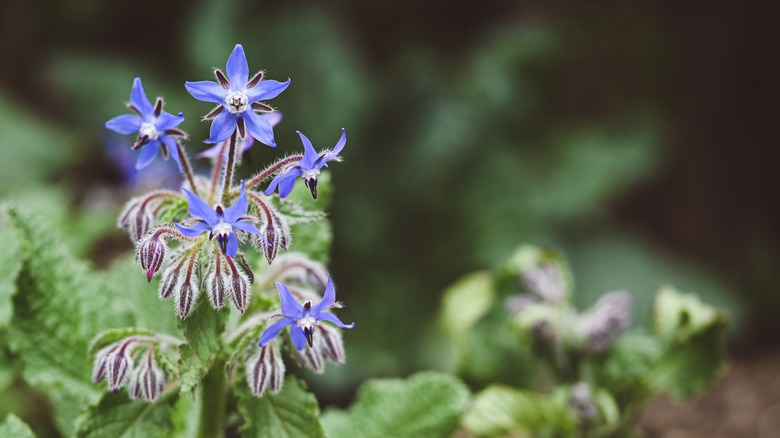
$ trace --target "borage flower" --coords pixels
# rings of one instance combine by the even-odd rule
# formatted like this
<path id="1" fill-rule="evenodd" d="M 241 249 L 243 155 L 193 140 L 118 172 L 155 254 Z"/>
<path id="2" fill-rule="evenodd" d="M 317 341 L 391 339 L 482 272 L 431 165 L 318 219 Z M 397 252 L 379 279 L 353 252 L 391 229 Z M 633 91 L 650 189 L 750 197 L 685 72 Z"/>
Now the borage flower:
<path id="1" fill-rule="evenodd" d="M 210 148 L 196 155 L 197 158 L 204 158 L 217 159 L 221 150 L 225 156 L 227 154 L 228 148 L 226 147 L 227 139 L 225 142 Z M 240 157 L 252 147 L 254 143 L 254 138 L 250 136 L 247 138 L 239 140 L 236 145 L 236 156 Z M 262 114 L 258 116 L 265 120 L 274 128 L 282 119 L 283 115 L 281 112 L 274 112 L 272 113 Z"/>
<path id="2" fill-rule="evenodd" d="M 117 116 L 106 122 L 105 127 L 123 135 L 138 133 L 138 137 L 132 149 L 142 148 L 141 152 L 135 166 L 136 170 L 142 169 L 150 164 L 162 148 L 164 156 L 170 155 L 178 165 L 180 171 L 184 172 L 179 155 L 176 136 L 185 138 L 186 134 L 182 131 L 175 128 L 185 119 L 182 113 L 177 116 L 163 111 L 163 99 L 158 97 L 153 107 L 144 90 L 140 78 L 135 78 L 130 95 L 130 102 L 127 106 L 137 114 L 135 115 L 129 114 Z"/>
<path id="3" fill-rule="evenodd" d="M 204 201 L 187 189 L 182 189 L 188 198 L 189 206 L 189 213 L 198 220 L 193 227 L 187 227 L 174 223 L 181 233 L 188 237 L 196 237 L 208 231 L 210 239 L 216 236 L 221 252 L 231 258 L 236 256 L 238 249 L 238 240 L 235 231 L 240 231 L 255 234 L 262 236 L 261 232 L 248 220 L 252 217 L 247 216 L 248 206 L 248 201 L 244 182 L 242 180 L 242 188 L 238 199 L 234 205 L 224 208 L 218 203 L 213 209 Z"/>
<path id="4" fill-rule="evenodd" d="M 336 306 L 335 295 L 335 289 L 329 276 L 323 299 L 318 304 L 314 305 L 308 300 L 302 305 L 298 303 L 284 284 L 278 282 L 274 283 L 279 291 L 281 306 L 281 319 L 267 328 L 262 334 L 259 346 L 264 347 L 270 343 L 284 327 L 293 325 L 290 329 L 290 337 L 295 348 L 300 351 L 307 342 L 312 348 L 314 329 L 322 321 L 328 321 L 342 328 L 353 328 L 355 323 L 345 324 L 333 314 L 324 310 Z"/>
<path id="5" fill-rule="evenodd" d="M 341 161 L 339 154 L 346 144 L 346 130 L 342 128 L 342 135 L 332 150 L 325 149 L 319 154 L 315 151 L 310 141 L 304 134 L 299 131 L 298 132 L 304 147 L 304 155 L 298 164 L 275 177 L 271 182 L 269 186 L 264 193 L 268 195 L 272 194 L 278 187 L 280 197 L 284 198 L 289 195 L 293 188 L 296 178 L 300 177 L 304 180 L 304 184 L 309 188 L 314 199 L 317 199 L 317 177 L 323 167 L 327 167 L 328 161 Z"/>
<path id="6" fill-rule="evenodd" d="M 253 137 L 264 144 L 276 147 L 270 122 L 259 115 L 254 111 L 271 112 L 275 109 L 259 101 L 275 98 L 289 86 L 290 80 L 283 82 L 272 80 L 263 80 L 264 71 L 257 72 L 253 77 L 249 79 L 249 68 L 243 47 L 238 43 L 229 57 L 226 66 L 227 76 L 218 69 L 214 69 L 218 83 L 209 81 L 186 82 L 185 86 L 188 92 L 198 100 L 214 103 L 219 105 L 203 118 L 213 120 L 210 131 L 210 137 L 205 143 L 218 143 L 227 139 L 238 129 L 239 137 L 246 138 L 246 130 Z"/>

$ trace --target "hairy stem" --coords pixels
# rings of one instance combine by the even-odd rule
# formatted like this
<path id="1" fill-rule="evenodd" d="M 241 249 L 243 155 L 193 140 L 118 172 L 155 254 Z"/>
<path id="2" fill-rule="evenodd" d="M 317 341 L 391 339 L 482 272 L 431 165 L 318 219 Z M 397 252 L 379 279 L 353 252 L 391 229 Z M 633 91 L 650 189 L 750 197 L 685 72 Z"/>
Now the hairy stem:
<path id="1" fill-rule="evenodd" d="M 228 151 L 228 160 L 225 167 L 222 197 L 222 203 L 225 204 L 229 201 L 230 189 L 232 182 L 235 164 L 235 160 L 237 137 L 237 128 L 231 136 Z"/>
<path id="2" fill-rule="evenodd" d="M 182 164 L 183 169 L 191 187 L 192 191 L 195 195 L 199 196 L 197 187 L 195 183 L 194 177 L 189 159 L 179 141 L 176 141 L 176 145 L 178 152 L 180 161 Z"/>
<path id="3" fill-rule="evenodd" d="M 294 155 L 280 160 L 267 168 L 247 181 L 246 185 L 247 189 L 253 187 L 272 175 L 277 171 L 283 167 L 296 162 L 300 161 L 303 157 L 302 155 Z"/>
<path id="4" fill-rule="evenodd" d="M 225 371 L 225 359 L 217 358 L 201 383 L 201 411 L 199 416 L 198 437 L 203 438 L 222 437 L 224 434 L 226 415 L 226 401 L 227 377 Z"/>
<path id="5" fill-rule="evenodd" d="M 214 162 L 214 165 L 212 173 L 210 191 L 208 200 L 212 205 L 215 201 L 216 191 L 219 184 L 219 177 L 222 169 L 225 151 L 226 145 L 227 147 L 227 142 L 222 142 L 220 148 L 218 155 Z"/>

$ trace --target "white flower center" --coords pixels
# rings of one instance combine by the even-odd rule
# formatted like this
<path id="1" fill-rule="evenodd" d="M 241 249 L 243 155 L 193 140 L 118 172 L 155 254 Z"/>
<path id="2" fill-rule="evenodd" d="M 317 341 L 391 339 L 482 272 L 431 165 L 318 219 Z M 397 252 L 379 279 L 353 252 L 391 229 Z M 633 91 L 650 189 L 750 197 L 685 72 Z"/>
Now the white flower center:
<path id="1" fill-rule="evenodd" d="M 301 328 L 302 329 L 309 329 L 313 328 L 316 324 L 316 320 L 312 316 L 307 314 L 305 317 L 297 321 L 297 326 Z"/>
<path id="2" fill-rule="evenodd" d="M 232 91 L 225 99 L 226 107 L 231 114 L 244 113 L 248 108 L 248 97 L 244 92 L 240 91 Z"/>
<path id="3" fill-rule="evenodd" d="M 316 169 L 307 170 L 303 170 L 302 173 L 302 177 L 304 180 L 308 180 L 312 178 L 316 178 L 319 174 L 320 172 L 319 170 L 315 168 Z"/>
<path id="4" fill-rule="evenodd" d="M 157 140 L 160 134 L 157 130 L 153 123 L 145 122 L 142 124 L 139 132 L 140 136 L 147 136 L 151 141 Z"/>
<path id="5" fill-rule="evenodd" d="M 217 235 L 227 235 L 231 233 L 232 231 L 232 227 L 230 224 L 223 222 L 225 221 L 220 221 L 217 225 L 212 228 L 212 232 Z"/>

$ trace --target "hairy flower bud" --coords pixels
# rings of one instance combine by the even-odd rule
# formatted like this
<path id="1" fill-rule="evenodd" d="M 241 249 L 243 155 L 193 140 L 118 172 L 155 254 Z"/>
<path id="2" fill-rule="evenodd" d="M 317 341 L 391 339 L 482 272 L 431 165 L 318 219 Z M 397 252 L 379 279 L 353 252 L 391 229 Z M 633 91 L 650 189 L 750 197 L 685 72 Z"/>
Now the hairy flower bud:
<path id="1" fill-rule="evenodd" d="M 119 348 L 119 344 L 113 344 L 104 348 L 97 353 L 95 362 L 93 368 L 92 379 L 94 384 L 98 384 L 106 378 L 107 369 L 108 365 L 108 358 L 110 354 L 111 354 Z"/>
<path id="2" fill-rule="evenodd" d="M 146 272 L 148 281 L 150 281 L 154 275 L 160 268 L 164 260 L 167 248 L 164 240 L 154 234 L 150 234 L 143 238 L 137 246 L 137 256 L 140 262 L 141 266 Z"/>
<path id="3" fill-rule="evenodd" d="M 578 331 L 586 338 L 589 350 L 596 353 L 605 351 L 616 338 L 630 326 L 630 312 L 631 294 L 625 291 L 609 293 L 601 297 L 593 308 L 580 316 L 577 325 Z"/>
<path id="4" fill-rule="evenodd" d="M 140 399 L 142 397 L 149 402 L 155 401 L 163 392 L 166 381 L 166 377 L 163 371 L 158 367 L 154 361 L 153 352 L 150 350 L 145 358 L 134 371 L 130 379 L 129 388 L 130 397 L 134 400 Z"/>
<path id="5" fill-rule="evenodd" d="M 157 190 L 132 199 L 126 203 L 117 220 L 117 227 L 127 230 L 130 237 L 134 242 L 140 240 L 150 229 L 154 224 L 155 219 L 154 213 L 162 203 L 182 197 L 178 193 L 166 190 Z"/>
<path id="6" fill-rule="evenodd" d="M 161 299 L 167 299 L 173 295 L 177 312 L 181 319 L 185 319 L 191 312 L 200 290 L 197 279 L 197 257 L 200 252 L 196 250 L 185 253 L 181 255 L 164 269 L 159 290 L 159 295 Z"/>
<path id="7" fill-rule="evenodd" d="M 262 227 L 264 236 L 256 235 L 251 236 L 250 241 L 256 248 L 260 252 L 265 256 L 269 264 L 275 259 L 280 249 L 287 249 L 291 240 L 289 227 L 283 215 L 279 214 L 272 205 L 258 198 L 254 198 L 253 201 L 263 213 L 264 218 Z"/>
<path id="8" fill-rule="evenodd" d="M 247 383 L 255 396 L 260 397 L 267 388 L 273 393 L 277 393 L 281 390 L 284 378 L 285 368 L 281 355 L 273 344 L 269 344 L 259 350 L 247 360 L 246 365 Z"/>
<path id="9" fill-rule="evenodd" d="M 223 258 L 224 257 L 220 252 L 214 252 L 214 262 L 211 267 L 209 274 L 207 275 L 205 285 L 210 303 L 214 309 L 221 309 L 224 305 L 226 296 L 228 295 L 228 285 L 229 279 L 226 271 L 227 265 Z"/>
<path id="10" fill-rule="evenodd" d="M 590 387 L 587 382 L 580 382 L 572 387 L 569 399 L 569 406 L 580 419 L 585 422 L 593 421 L 599 415 L 599 409 L 593 398 Z"/>
<path id="11" fill-rule="evenodd" d="M 321 290 L 326 287 L 328 279 L 328 275 L 324 265 L 309 258 L 306 254 L 293 252 L 284 254 L 278 257 L 277 261 L 264 273 L 265 277 L 276 280 L 297 282 L 310 285 L 317 290 Z"/>
<path id="12" fill-rule="evenodd" d="M 555 304 L 561 302 L 565 297 L 565 283 L 562 272 L 557 266 L 550 264 L 544 264 L 531 267 L 522 271 L 522 281 L 526 289 L 540 299 L 546 302 Z"/>
<path id="13" fill-rule="evenodd" d="M 105 370 L 105 376 L 108 382 L 108 386 L 110 390 L 115 392 L 125 384 L 133 368 L 133 359 L 129 352 L 129 348 L 133 341 L 131 340 L 126 340 L 113 349 L 107 352 L 105 360 L 106 369 Z"/>
<path id="14" fill-rule="evenodd" d="M 298 362 L 303 366 L 318 374 L 322 374 L 324 371 L 325 359 L 323 356 L 322 348 L 320 346 L 322 342 L 321 336 L 312 336 L 312 346 L 308 348 L 304 348 L 300 351 L 296 350 Z"/>
<path id="15" fill-rule="evenodd" d="M 195 276 L 195 263 L 193 257 L 193 261 L 189 263 L 181 281 L 174 290 L 175 296 L 175 302 L 178 315 L 182 319 L 186 319 L 192 311 L 198 295 L 200 291 Z"/>
<path id="16" fill-rule="evenodd" d="M 320 324 L 316 327 L 319 331 L 317 338 L 320 339 L 319 345 L 315 345 L 316 348 L 320 348 L 323 358 L 342 365 L 345 361 L 345 355 L 342 335 L 340 330 L 334 327 L 324 324 Z"/>

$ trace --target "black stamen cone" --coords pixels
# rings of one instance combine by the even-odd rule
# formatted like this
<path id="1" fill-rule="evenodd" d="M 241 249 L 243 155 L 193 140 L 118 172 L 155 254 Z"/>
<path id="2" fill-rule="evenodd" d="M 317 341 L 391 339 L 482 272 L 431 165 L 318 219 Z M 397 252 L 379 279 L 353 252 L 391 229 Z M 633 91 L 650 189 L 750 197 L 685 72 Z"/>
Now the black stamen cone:
<path id="1" fill-rule="evenodd" d="M 304 328 L 303 331 L 306 337 L 308 344 L 310 348 L 313 347 L 313 327 L 311 328 Z"/>
<path id="2" fill-rule="evenodd" d="M 228 239 L 227 236 L 222 235 L 218 235 L 217 237 L 217 241 L 221 250 L 223 254 L 226 254 L 226 248 Z"/>
<path id="3" fill-rule="evenodd" d="M 318 199 L 317 198 L 317 179 L 315 178 L 311 178 L 307 180 L 305 179 L 304 181 L 305 185 L 309 188 L 314 200 Z"/>

